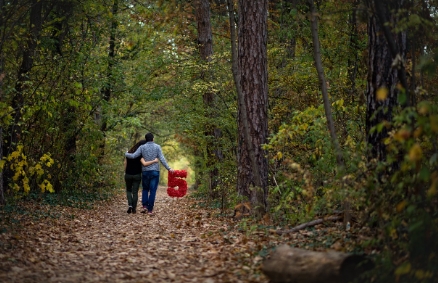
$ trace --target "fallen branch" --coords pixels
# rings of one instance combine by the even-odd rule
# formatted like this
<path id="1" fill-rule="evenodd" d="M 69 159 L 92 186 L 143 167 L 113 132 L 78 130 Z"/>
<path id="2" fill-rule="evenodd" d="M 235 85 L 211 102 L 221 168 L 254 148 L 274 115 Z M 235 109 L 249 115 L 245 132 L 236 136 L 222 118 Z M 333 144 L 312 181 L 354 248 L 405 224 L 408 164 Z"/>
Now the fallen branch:
<path id="1" fill-rule="evenodd" d="M 275 232 L 278 234 L 293 233 L 308 227 L 314 226 L 318 224 L 320 224 L 326 221 L 335 221 L 343 218 L 341 217 L 343 216 L 332 216 L 322 219 L 318 219 L 305 223 L 299 225 L 291 229 L 285 230 L 279 230 Z"/>

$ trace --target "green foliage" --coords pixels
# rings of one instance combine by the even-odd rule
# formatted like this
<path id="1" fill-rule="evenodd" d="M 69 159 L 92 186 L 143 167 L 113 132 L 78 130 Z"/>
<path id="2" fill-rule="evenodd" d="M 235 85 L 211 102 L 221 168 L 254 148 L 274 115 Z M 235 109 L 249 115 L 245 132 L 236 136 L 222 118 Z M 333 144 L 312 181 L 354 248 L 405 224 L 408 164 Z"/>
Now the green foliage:
<path id="1" fill-rule="evenodd" d="M 103 82 L 99 76 L 103 71 L 105 53 L 101 52 L 105 45 L 105 41 L 98 42 L 106 37 L 105 16 L 106 4 L 98 2 L 87 2 L 65 5 L 49 1 L 43 4 L 43 10 L 51 4 L 53 9 L 48 9 L 37 42 L 37 51 L 33 52 L 31 68 L 20 79 L 16 75 L 24 58 L 20 54 L 26 54 L 25 50 L 28 33 L 26 25 L 15 26 L 13 20 L 19 17 L 23 18 L 19 22 L 29 22 L 29 15 L 21 12 L 26 10 L 15 10 L 14 3 L 8 3 L 7 9 L 10 13 L 8 19 L 12 21 L 3 32 L 14 36 L 2 36 L 5 41 L 0 45 L 2 54 L 8 54 L 2 58 L 2 85 L 1 126 L 3 130 L 5 156 L 1 163 L 9 172 L 4 171 L 9 186 L 5 188 L 7 194 L 15 196 L 38 194 L 42 191 L 56 192 L 67 191 L 88 191 L 95 190 L 95 186 L 104 186 L 96 156 L 100 150 L 98 145 L 102 138 L 93 115 L 101 100 L 100 91 Z M 20 144 L 9 143 L 12 126 L 19 129 Z M 22 82 L 23 87 L 17 89 L 18 82 Z M 20 117 L 12 123 L 12 117 Z M 21 97 L 23 101 L 17 101 L 17 97 Z"/>
<path id="2" fill-rule="evenodd" d="M 0 168 L 10 170 L 8 196 L 11 203 L 18 195 L 24 199 L 84 208 L 90 208 L 95 200 L 108 199 L 114 192 L 123 190 L 123 153 L 148 132 L 153 132 L 173 168 L 189 170 L 189 184 L 196 197 L 204 199 L 207 206 L 221 208 L 223 213 L 244 200 L 236 192 L 237 121 L 238 109 L 235 88 L 231 71 L 228 15 L 212 2 L 213 13 L 214 55 L 208 63 L 199 60 L 192 3 L 181 1 L 149 1 L 147 5 L 129 1 L 117 15 L 112 14 L 110 5 L 102 1 L 75 2 L 71 7 L 61 5 L 62 1 L 44 1 L 57 9 L 48 10 L 34 54 L 32 69 L 21 78 L 17 77 L 30 31 L 22 22 L 29 23 L 29 15 L 9 1 L 2 11 L 8 13 L 1 31 L 1 80 L 0 126 L 5 136 L 6 155 L 0 162 Z M 375 131 L 389 126 L 390 134 L 386 142 L 388 153 L 384 163 L 366 159 L 365 103 L 361 94 L 366 90 L 366 23 L 358 21 L 356 31 L 351 23 L 353 13 L 361 14 L 363 9 L 353 11 L 353 1 L 320 1 L 319 8 L 322 55 L 337 134 L 343 150 L 345 165 L 343 173 L 338 171 L 331 143 L 312 55 L 307 5 L 293 5 L 292 1 L 279 1 L 270 12 L 268 49 L 270 142 L 264 146 L 270 163 L 270 183 L 269 202 L 272 219 L 276 225 L 294 225 L 342 208 L 342 202 L 349 200 L 355 213 L 375 231 L 375 238 L 363 245 L 381 252 L 377 259 L 380 282 L 431 282 L 436 276 L 437 256 L 437 152 L 438 118 L 435 94 L 426 90 L 436 86 L 436 27 L 430 14 L 424 16 L 413 8 L 405 18 L 406 11 L 400 11 L 401 22 L 396 30 L 410 29 L 416 33 L 423 57 L 415 63 L 408 60 L 409 79 L 419 81 L 413 68 L 417 63 L 421 68 L 421 88 L 411 91 L 412 101 L 428 99 L 414 107 L 401 110 L 392 120 L 377 126 Z M 115 57 L 108 57 L 108 41 L 114 16 L 118 22 Z M 10 126 L 19 126 L 22 144 L 16 145 L 7 143 Z M 203 95 L 214 92 L 214 107 L 206 106 Z M 15 105 L 19 80 L 23 83 L 21 105 Z M 255 230 L 254 224 L 243 220 L 241 228 L 246 231 Z M 211 153 L 212 148 L 221 150 L 222 158 L 219 163 Z M 111 99 L 103 100 L 102 91 L 111 86 Z M 214 191 L 209 190 L 212 172 L 218 185 Z M 221 129 L 221 135 L 217 138 L 210 134 L 212 129 Z M 163 169 L 160 183 L 166 185 L 166 173 Z M 413 46 L 411 56 L 418 57 L 418 47 Z M 103 120 L 107 129 L 102 132 Z"/>
<path id="3" fill-rule="evenodd" d="M 386 162 L 377 165 L 376 169 L 370 177 L 368 186 L 367 202 L 371 218 L 376 219 L 384 229 L 381 231 L 382 249 L 389 251 L 382 256 L 391 260 L 391 267 L 398 282 L 433 282 L 437 275 L 436 271 L 438 246 L 436 240 L 438 236 L 438 216 L 436 208 L 438 201 L 438 167 L 436 145 L 438 134 L 438 108 L 436 104 L 430 101 L 423 101 L 415 108 L 406 108 L 394 117 L 389 138 L 385 141 L 388 149 L 388 156 Z M 387 267 L 381 265 L 379 271 L 383 272 Z"/>
<path id="4" fill-rule="evenodd" d="M 292 224 L 305 221 L 312 218 L 316 214 L 325 213 L 339 208 L 346 197 L 356 200 L 363 198 L 363 190 L 351 190 L 361 177 L 361 173 L 366 170 L 362 154 L 363 146 L 359 139 L 361 135 L 358 131 L 359 127 L 355 127 L 353 121 L 357 119 L 357 107 L 353 105 L 344 105 L 344 100 L 338 100 L 333 103 L 334 112 L 337 119 L 350 122 L 345 123 L 343 149 L 346 165 L 345 172 L 337 172 L 336 162 L 329 136 L 324 110 L 322 104 L 318 108 L 310 107 L 302 111 L 295 111 L 291 121 L 280 126 L 278 133 L 272 136 L 269 142 L 265 147 L 271 158 L 271 167 L 275 169 L 272 173 L 276 183 L 275 187 L 271 189 L 271 203 L 274 215 L 279 219 L 283 219 L 287 224 Z M 290 211 L 292 211 L 293 219 L 288 219 Z M 345 174 L 339 178 L 338 173 Z"/>

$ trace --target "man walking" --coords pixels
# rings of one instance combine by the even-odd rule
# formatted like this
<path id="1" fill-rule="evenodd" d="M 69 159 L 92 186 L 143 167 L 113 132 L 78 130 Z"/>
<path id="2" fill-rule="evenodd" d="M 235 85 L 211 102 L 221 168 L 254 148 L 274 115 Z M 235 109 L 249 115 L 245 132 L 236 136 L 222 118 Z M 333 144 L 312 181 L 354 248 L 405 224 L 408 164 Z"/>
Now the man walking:
<path id="1" fill-rule="evenodd" d="M 154 215 L 153 211 L 157 188 L 158 188 L 160 173 L 160 167 L 158 161 L 147 166 L 142 166 L 142 203 L 143 207 L 142 214 L 147 212 L 150 216 Z M 126 152 L 125 155 L 128 158 L 133 159 L 142 156 L 146 162 L 154 160 L 156 157 L 160 161 L 167 170 L 173 172 L 173 171 L 167 163 L 161 149 L 161 146 L 155 143 L 154 142 L 154 137 L 152 133 L 148 133 L 145 135 L 146 143 L 142 145 L 133 153 Z"/>

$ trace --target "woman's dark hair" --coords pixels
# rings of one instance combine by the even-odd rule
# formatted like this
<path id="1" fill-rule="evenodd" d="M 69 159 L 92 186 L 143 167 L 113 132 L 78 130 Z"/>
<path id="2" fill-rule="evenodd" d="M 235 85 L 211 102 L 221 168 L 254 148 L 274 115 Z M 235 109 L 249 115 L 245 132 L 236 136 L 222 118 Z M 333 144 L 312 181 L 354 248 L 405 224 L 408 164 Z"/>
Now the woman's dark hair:
<path id="1" fill-rule="evenodd" d="M 135 144 L 128 152 L 130 153 L 134 153 L 140 146 L 146 143 L 146 140 L 141 140 Z"/>

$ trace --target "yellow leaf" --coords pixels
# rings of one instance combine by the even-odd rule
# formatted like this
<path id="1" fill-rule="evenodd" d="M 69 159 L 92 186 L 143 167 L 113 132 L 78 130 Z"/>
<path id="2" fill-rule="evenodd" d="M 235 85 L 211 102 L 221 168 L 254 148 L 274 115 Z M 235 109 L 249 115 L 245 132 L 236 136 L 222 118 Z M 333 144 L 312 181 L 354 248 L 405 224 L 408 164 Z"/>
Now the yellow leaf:
<path id="1" fill-rule="evenodd" d="M 417 143 L 411 147 L 411 148 L 409 152 L 409 159 L 414 162 L 417 161 L 421 160 L 421 159 L 423 155 L 422 150 L 419 144 Z"/>
<path id="2" fill-rule="evenodd" d="M 20 171 L 16 171 L 12 179 L 14 180 L 12 181 L 16 181 L 14 182 L 18 181 L 18 179 L 20 175 Z"/>
<path id="3" fill-rule="evenodd" d="M 427 194 L 428 197 L 434 197 L 437 193 L 437 184 L 438 180 L 436 179 L 435 178 L 432 182 L 431 187 L 428 189 Z"/>
<path id="4" fill-rule="evenodd" d="M 388 89 L 386 87 L 383 87 L 379 88 L 376 92 L 376 97 L 378 101 L 382 101 L 386 99 L 388 95 Z"/>
<path id="5" fill-rule="evenodd" d="M 10 160 L 14 158 L 18 158 L 19 154 L 20 155 L 19 151 L 16 151 L 12 152 L 8 158 L 8 160 Z"/>
<path id="6" fill-rule="evenodd" d="M 407 201 L 405 200 L 403 200 L 403 201 L 398 204 L 397 203 L 396 210 L 397 212 L 401 212 L 406 206 L 407 205 Z"/>
<path id="7" fill-rule="evenodd" d="M 27 194 L 30 190 L 30 187 L 28 183 L 24 183 L 23 186 L 25 194 L 26 192 Z"/>
<path id="8" fill-rule="evenodd" d="M 415 277 L 420 280 L 423 280 L 428 278 L 432 278 L 433 275 L 432 272 L 423 270 L 419 269 L 421 270 L 416 270 L 415 273 Z"/>
<path id="9" fill-rule="evenodd" d="M 47 181 L 47 185 L 46 188 L 50 193 L 54 193 L 55 192 L 51 183 Z"/>
<path id="10" fill-rule="evenodd" d="M 397 89 L 401 91 L 405 89 L 403 87 L 402 84 L 398 83 L 396 86 Z"/>
<path id="11" fill-rule="evenodd" d="M 395 270 L 395 274 L 398 275 L 403 275 L 408 274 L 411 270 L 411 264 L 408 262 L 406 262 L 404 263 Z"/>
<path id="12" fill-rule="evenodd" d="M 398 236 L 396 229 L 393 228 L 391 229 L 389 234 L 392 239 L 395 240 L 399 237 Z"/>
<path id="13" fill-rule="evenodd" d="M 47 186 L 43 183 L 38 185 L 40 188 L 42 192 L 44 192 L 46 187 Z"/>
<path id="14" fill-rule="evenodd" d="M 394 139 L 400 142 L 401 142 L 408 139 L 410 137 L 411 133 L 409 130 L 404 128 L 405 129 L 401 129 L 394 134 Z"/>
<path id="15" fill-rule="evenodd" d="M 431 115 L 430 118 L 430 125 L 433 132 L 438 133 L 438 115 Z"/>
<path id="16" fill-rule="evenodd" d="M 430 106 L 427 104 L 424 103 L 418 106 L 418 111 L 420 115 L 424 115 L 424 116 L 428 114 L 430 111 Z"/>
<path id="17" fill-rule="evenodd" d="M 415 129 L 414 133 L 414 137 L 417 138 L 421 136 L 422 132 L 423 132 L 422 127 L 419 127 Z"/>

